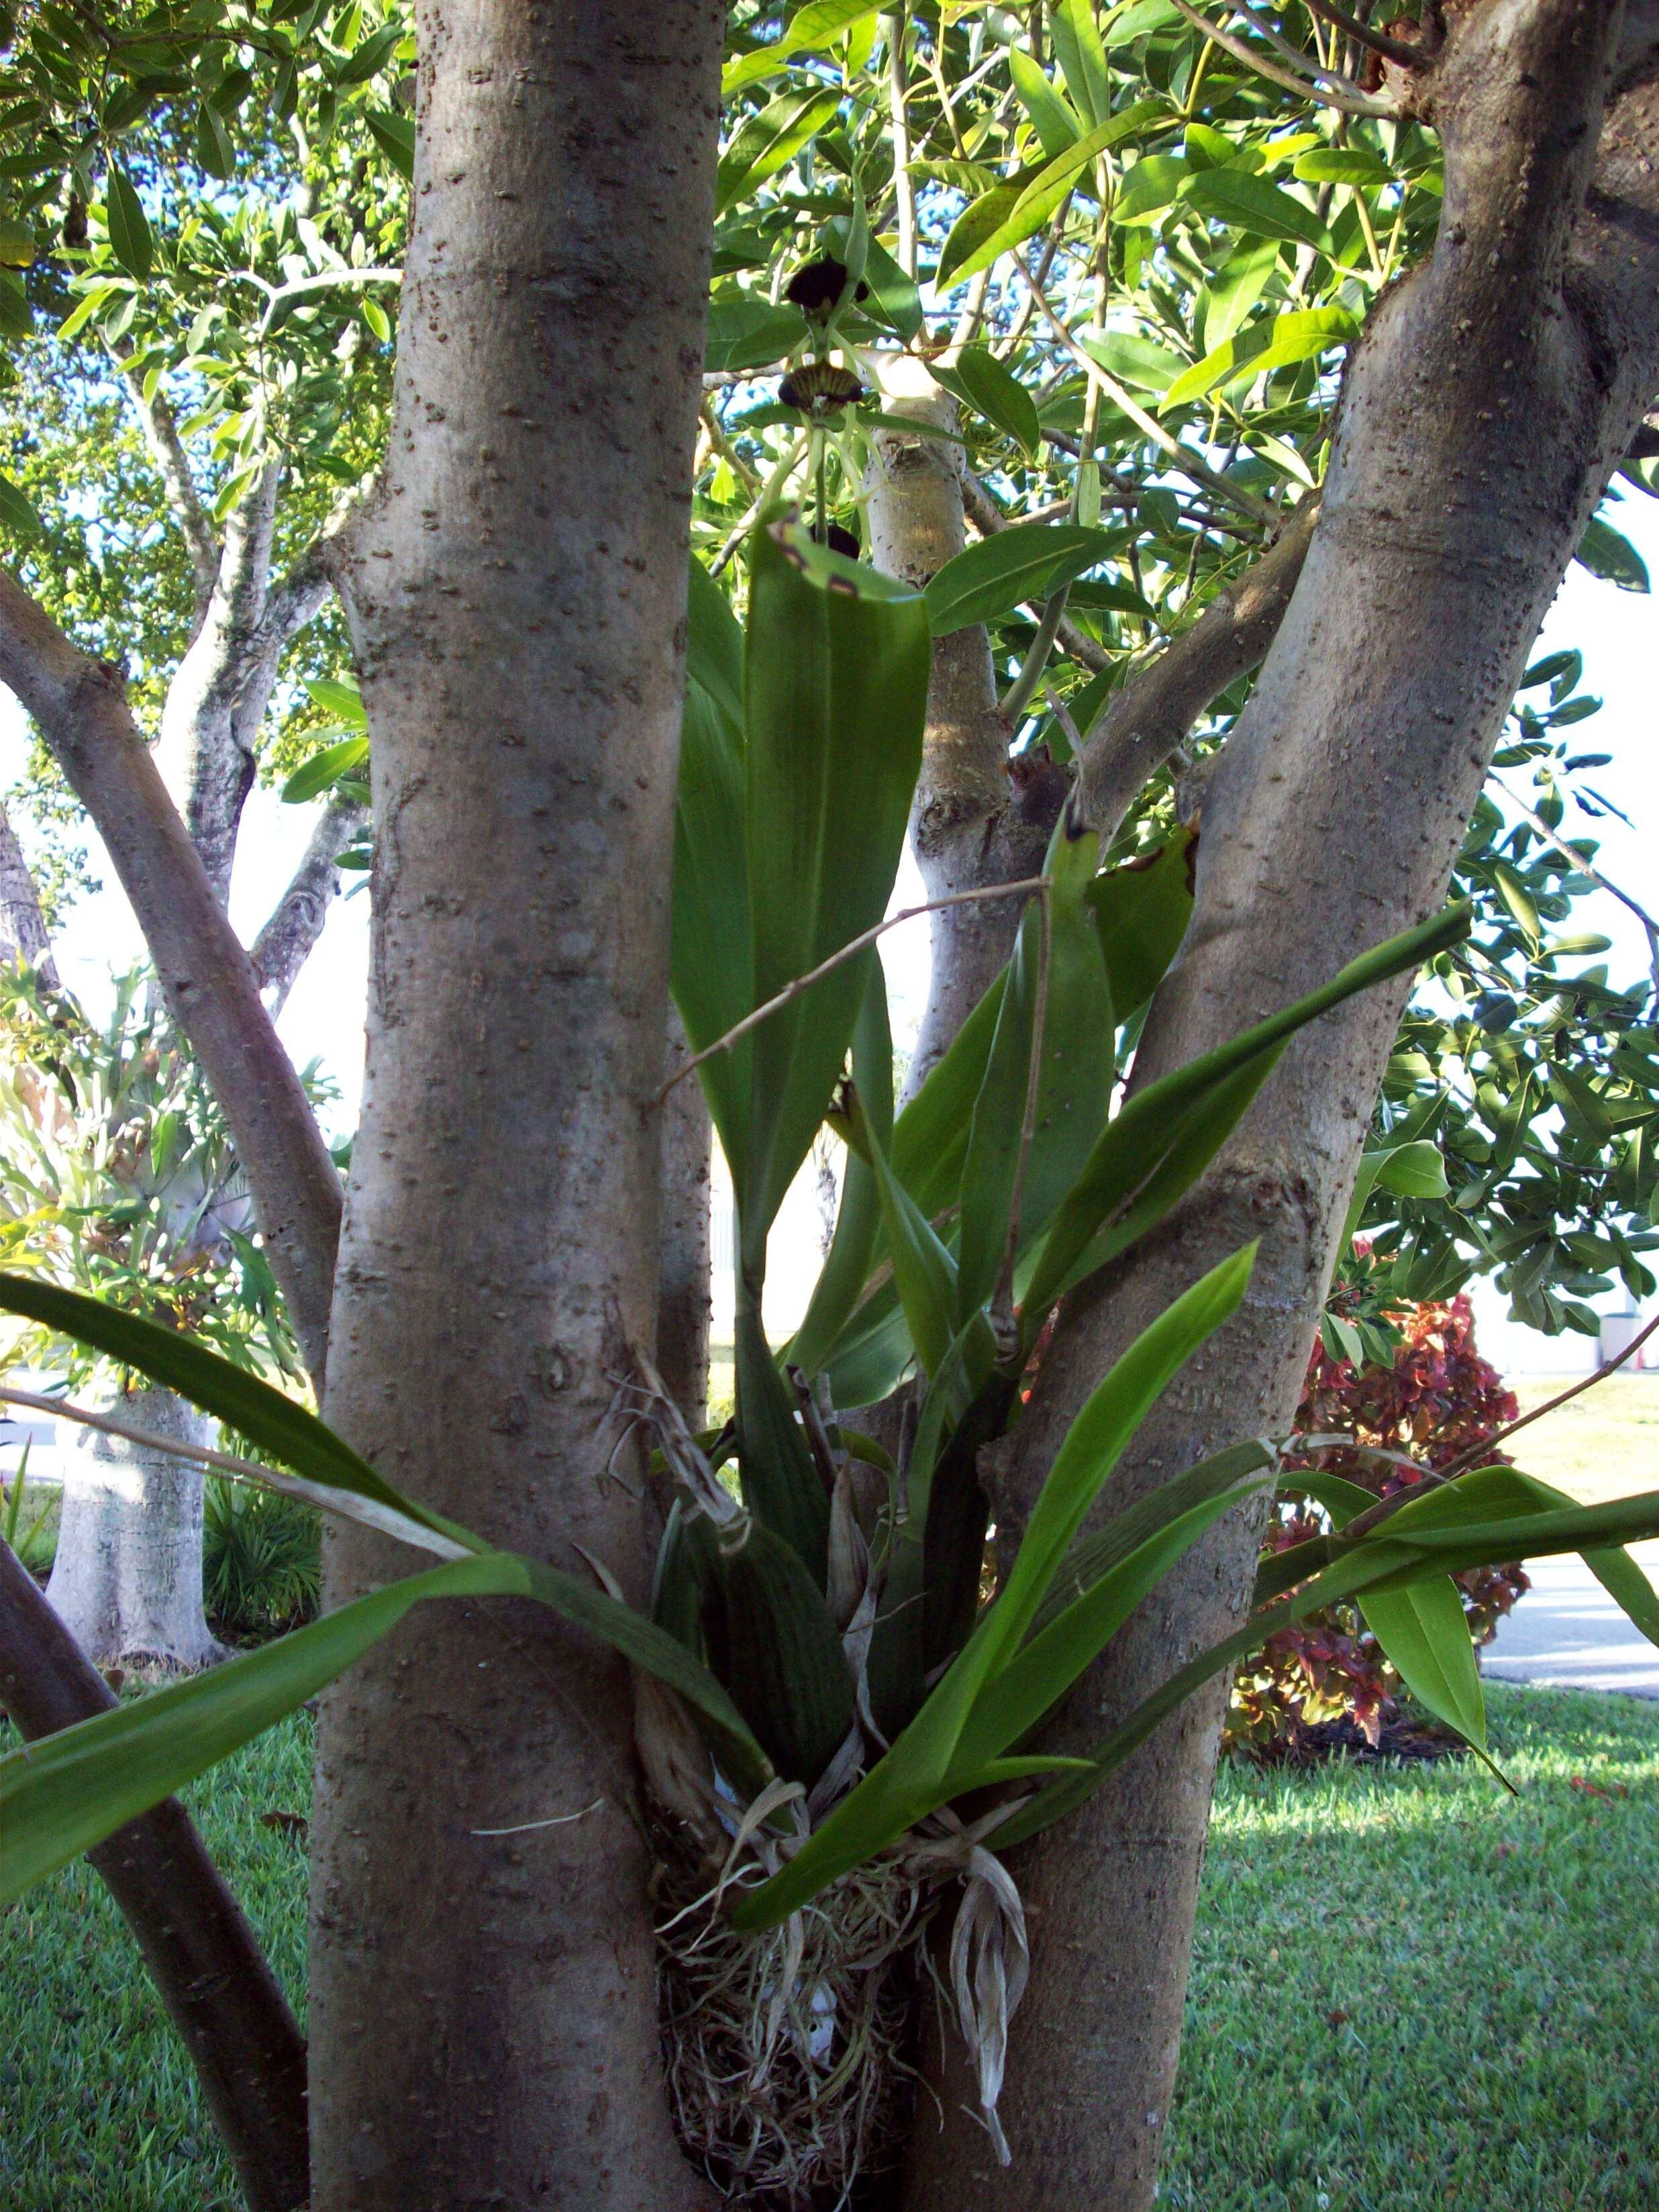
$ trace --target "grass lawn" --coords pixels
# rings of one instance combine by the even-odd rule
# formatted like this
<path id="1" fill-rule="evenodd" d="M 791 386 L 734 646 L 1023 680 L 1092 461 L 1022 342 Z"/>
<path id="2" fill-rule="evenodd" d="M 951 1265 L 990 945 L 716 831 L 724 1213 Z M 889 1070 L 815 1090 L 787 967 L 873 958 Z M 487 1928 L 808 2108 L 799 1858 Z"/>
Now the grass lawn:
<path id="1" fill-rule="evenodd" d="M 1330 1771 L 1291 1780 L 1233 1768 L 1224 1775 L 1211 1834 L 1183 2063 L 1161 2202 L 1182 2212 L 1537 2212 L 1659 2204 L 1659 2111 L 1652 2090 L 1659 2027 L 1659 1705 L 1493 1686 L 1493 1747 L 1522 1795 L 1511 1800 L 1472 1765 Z M 234 2212 L 237 2201 L 178 2047 L 161 2022 L 118 1917 L 94 1878 L 77 1866 L 0 1918 L 0 2203 L 10 2212 Z M 303 1968 L 303 1848 L 256 1818 L 307 1803 L 307 1723 L 298 1720 L 270 1735 L 192 1796 L 206 1832 L 294 1991 Z"/>

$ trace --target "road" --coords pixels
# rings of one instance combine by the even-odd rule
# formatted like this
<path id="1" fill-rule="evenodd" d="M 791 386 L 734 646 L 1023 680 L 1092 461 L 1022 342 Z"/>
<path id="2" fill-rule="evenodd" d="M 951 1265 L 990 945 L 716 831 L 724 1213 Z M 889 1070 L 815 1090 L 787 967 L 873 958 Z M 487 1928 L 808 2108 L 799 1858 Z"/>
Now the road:
<path id="1" fill-rule="evenodd" d="M 1528 1568 L 1533 1584 L 1481 1655 L 1483 1672 L 1488 1679 L 1615 1691 L 1659 1699 L 1659 1650 L 1638 1631 L 1576 1555 L 1534 1560 Z M 1634 1547 L 1650 1579 L 1659 1580 L 1659 1543 Z"/>

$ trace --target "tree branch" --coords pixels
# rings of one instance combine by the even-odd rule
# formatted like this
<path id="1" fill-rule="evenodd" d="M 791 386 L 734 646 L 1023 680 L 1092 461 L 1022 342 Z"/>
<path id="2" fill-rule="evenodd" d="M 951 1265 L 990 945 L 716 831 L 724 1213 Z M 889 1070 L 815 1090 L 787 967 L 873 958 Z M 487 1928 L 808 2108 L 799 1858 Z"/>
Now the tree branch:
<path id="1" fill-rule="evenodd" d="M 198 1057 L 227 1117 L 295 1329 L 320 1390 L 342 1204 L 340 1182 L 296 1073 L 261 1001 L 251 961 L 233 931 L 128 706 L 122 672 L 79 651 L 11 576 L 0 570 L 0 677 L 35 718 L 66 778 L 100 833 L 142 927 L 171 1013 Z"/>
<path id="2" fill-rule="evenodd" d="M 321 934 L 331 906 L 339 890 L 337 856 L 368 822 L 368 809 L 357 801 L 336 798 L 319 818 L 291 880 L 253 943 L 250 956 L 258 984 L 274 1017 L 281 1012 L 296 978 Z"/>
<path id="3" fill-rule="evenodd" d="M 305 2042 L 252 1929 L 181 1804 L 170 1798 L 118 1831 L 87 1856 L 114 1898 L 144 1957 L 166 2011 L 182 2038 L 252 2212 L 292 2212 L 307 2200 L 308 2161 Z M 112 1708 L 117 1700 L 10 1549 L 0 1543 L 0 1699 L 27 1740 L 50 1735 Z"/>
<path id="4" fill-rule="evenodd" d="M 141 380 L 131 375 L 127 365 L 135 349 L 125 343 L 111 349 L 137 414 L 143 435 L 185 542 L 199 600 L 204 602 L 214 590 L 219 576 L 220 549 L 212 520 L 201 499 L 170 403 L 158 384 L 153 396 L 145 398 Z"/>
<path id="5" fill-rule="evenodd" d="M 1285 613 L 1312 538 L 1321 502 L 1312 495 L 1295 510 L 1274 544 L 1239 578 L 1218 594 L 1200 617 L 1115 695 L 1082 750 L 1078 790 L 1085 817 L 1108 842 L 1146 780 L 1169 759 L 1218 694 L 1262 660 Z"/>

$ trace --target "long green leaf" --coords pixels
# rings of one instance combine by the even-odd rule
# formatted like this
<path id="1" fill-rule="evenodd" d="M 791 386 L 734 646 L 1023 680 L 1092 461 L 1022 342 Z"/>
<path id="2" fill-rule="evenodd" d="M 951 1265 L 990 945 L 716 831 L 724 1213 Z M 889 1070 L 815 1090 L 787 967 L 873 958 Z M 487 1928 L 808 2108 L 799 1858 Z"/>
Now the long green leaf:
<path id="1" fill-rule="evenodd" d="M 1089 894 L 1105 963 L 1116 1021 L 1126 1024 L 1148 1002 L 1177 952 L 1192 915 L 1197 827 L 1184 824 L 1152 854 L 1096 877 Z"/>
<path id="2" fill-rule="evenodd" d="M 401 1493 L 312 1413 L 271 1387 L 193 1340 L 100 1300 L 17 1273 L 0 1273 L 0 1309 L 23 1316 L 145 1376 L 211 1414 L 296 1474 L 397 1510 L 422 1525 L 451 1536 L 474 1550 L 482 1548 L 479 1540 Z"/>
<path id="3" fill-rule="evenodd" d="M 753 947 L 753 1004 L 763 1004 L 881 919 L 896 873 L 920 762 L 930 665 L 927 611 L 919 593 L 816 547 L 798 526 L 775 522 L 756 533 L 746 664 L 746 843 Z M 842 964 L 753 1032 L 751 1096 L 739 1206 L 745 1266 L 759 1273 L 767 1231 L 828 1107 L 868 984 L 874 952 Z"/>
<path id="4" fill-rule="evenodd" d="M 752 1279 L 739 1276 L 734 1318 L 734 1373 L 741 1482 L 744 1503 L 757 1519 L 793 1547 L 821 1587 L 826 1570 L 830 1522 L 829 1504 L 786 1383 L 766 1339 Z"/>
<path id="5" fill-rule="evenodd" d="M 1146 1413 L 1181 1364 L 1237 1305 L 1248 1280 L 1254 1247 L 1222 1263 L 1182 1296 L 1128 1348 L 1081 1410 L 1048 1473 L 1005 1587 L 915 1718 L 884 1756 L 781 1872 L 748 1893 L 733 1911 L 734 1924 L 753 1930 L 777 1923 L 824 1886 L 889 1843 L 947 1798 L 956 1749 L 969 1715 L 988 1683 L 1017 1651 L 1087 1512 Z"/>
<path id="6" fill-rule="evenodd" d="M 1170 1149 L 1173 1132 L 1190 1136 L 1189 1115 L 1253 1062 L 1260 1062 L 1297 1030 L 1360 991 L 1404 970 L 1414 969 L 1435 952 L 1467 934 L 1470 908 L 1463 902 L 1389 940 L 1344 968 L 1332 981 L 1227 1042 L 1147 1086 L 1127 1103 L 1105 1131 L 1048 1236 L 1026 1294 L 1028 1311 L 1042 1310 L 1056 1297 L 1104 1223 L 1150 1177 Z M 1237 1097 L 1235 1110 L 1241 1114 L 1249 1098 Z"/>
<path id="7" fill-rule="evenodd" d="M 1074 1182 L 1107 1120 L 1114 1073 L 1114 1014 L 1103 951 L 1088 899 L 1098 856 L 1098 835 L 1074 826 L 1069 808 L 1056 828 L 1048 855 L 1048 976 L 1034 1122 L 1019 1194 L 1019 1242 L 1026 1245 L 1044 1229 Z M 961 1182 L 959 1261 L 955 1326 L 959 1327 L 993 1295 L 1003 1262 L 1022 1157 L 1045 930 L 1043 906 L 1034 900 L 1022 920 L 984 1079 L 975 1102 Z"/>
<path id="8" fill-rule="evenodd" d="M 833 121 L 841 103 L 842 94 L 830 88 L 783 93 L 743 124 L 719 161 L 716 185 L 716 214 L 721 214 L 787 166 L 817 132 Z"/>
<path id="9" fill-rule="evenodd" d="M 807 0 L 807 4 L 799 7 L 777 40 L 731 63 L 722 75 L 722 99 L 726 99 L 780 70 L 795 54 L 824 50 L 854 25 L 876 11 L 880 0 Z"/>
<path id="10" fill-rule="evenodd" d="M 744 820 L 744 755 L 739 726 L 720 709 L 713 691 L 689 681 L 682 721 L 672 906 L 671 979 L 676 1005 L 692 1049 L 702 1050 L 731 1030 L 751 1008 L 752 943 Z M 752 1077 L 750 1040 L 746 1036 L 702 1063 L 696 1073 L 736 1184 L 741 1190 L 747 1166 L 747 1135 Z"/>
<path id="11" fill-rule="evenodd" d="M 788 1363 L 800 1367 L 809 1379 L 815 1378 L 855 1309 L 872 1267 L 881 1215 L 880 1196 L 871 1166 L 850 1150 L 847 1157 L 835 1232 L 800 1326 L 788 1349 Z M 872 972 L 866 999 L 854 1035 L 852 1052 L 854 1087 L 878 1142 L 890 1146 L 893 1119 L 892 1054 L 885 978 L 878 962 Z"/>
<path id="12" fill-rule="evenodd" d="M 108 174 L 106 204 L 110 245 L 117 260 L 129 274 L 142 282 L 150 274 L 154 251 L 151 230 L 139 196 L 125 168 L 112 163 Z"/>

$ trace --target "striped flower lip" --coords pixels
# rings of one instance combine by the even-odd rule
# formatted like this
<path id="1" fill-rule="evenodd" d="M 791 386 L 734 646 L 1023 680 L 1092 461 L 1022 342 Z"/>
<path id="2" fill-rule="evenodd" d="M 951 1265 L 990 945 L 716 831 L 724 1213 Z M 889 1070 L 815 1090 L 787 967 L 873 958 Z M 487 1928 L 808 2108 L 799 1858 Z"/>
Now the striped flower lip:
<path id="1" fill-rule="evenodd" d="M 813 415 L 832 415 L 866 397 L 865 388 L 850 372 L 826 362 L 803 363 L 783 379 L 778 391 L 781 403 Z"/>

